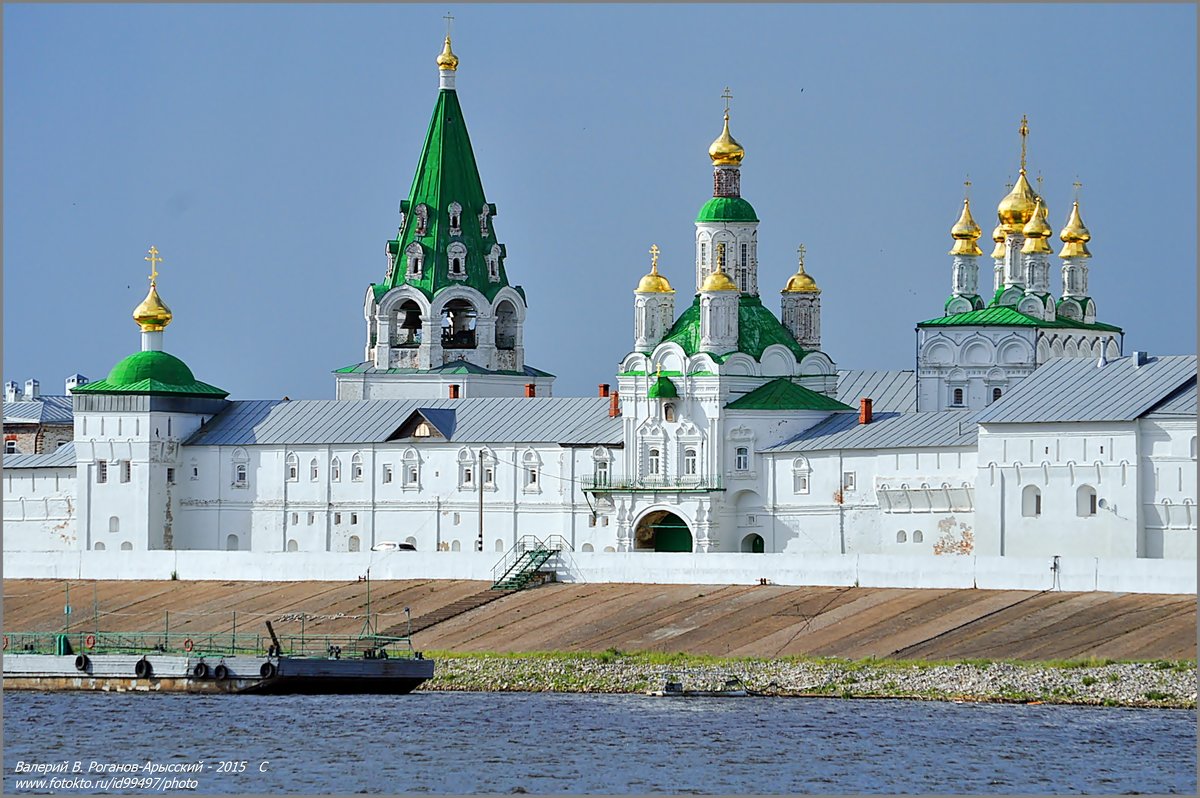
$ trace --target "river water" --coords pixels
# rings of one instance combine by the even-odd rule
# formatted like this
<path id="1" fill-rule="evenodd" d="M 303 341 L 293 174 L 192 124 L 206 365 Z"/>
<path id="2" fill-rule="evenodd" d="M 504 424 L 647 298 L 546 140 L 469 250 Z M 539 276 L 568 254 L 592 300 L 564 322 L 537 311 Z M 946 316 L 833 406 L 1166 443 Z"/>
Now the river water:
<path id="1" fill-rule="evenodd" d="M 25 783 L 26 779 L 57 779 L 53 792 L 137 792 L 264 793 L 701 793 L 1196 793 L 1196 713 L 1192 711 L 1028 705 L 968 704 L 898 700 L 764 698 L 686 699 L 623 695 L 428 692 L 403 696 L 211 696 L 84 693 L 6 693 L 3 698 L 5 793 L 51 792 L 51 783 Z M 177 779 L 121 789 L 100 780 L 119 777 Z M 95 769 L 106 764 L 143 769 L 113 776 Z M 29 774 L 36 765 L 64 767 L 68 773 Z M 199 763 L 200 772 L 169 772 Z"/>

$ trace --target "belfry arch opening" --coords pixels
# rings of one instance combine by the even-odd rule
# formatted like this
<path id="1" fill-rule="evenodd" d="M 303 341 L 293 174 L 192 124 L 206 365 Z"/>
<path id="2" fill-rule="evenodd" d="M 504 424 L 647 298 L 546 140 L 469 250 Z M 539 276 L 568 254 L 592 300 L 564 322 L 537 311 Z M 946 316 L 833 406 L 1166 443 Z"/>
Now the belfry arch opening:
<path id="1" fill-rule="evenodd" d="M 683 519 L 671 512 L 663 510 L 649 513 L 638 522 L 635 533 L 635 550 L 642 551 L 669 552 L 690 552 L 694 550 L 692 537 L 689 527 Z"/>
<path id="2" fill-rule="evenodd" d="M 477 309 L 469 302 L 462 299 L 456 299 L 449 301 L 442 312 L 442 347 L 448 349 L 476 349 L 476 333 Z"/>
<path id="3" fill-rule="evenodd" d="M 515 306 L 507 299 L 502 301 L 496 306 L 495 344 L 496 348 L 502 350 L 511 350 L 516 348 L 517 316 Z"/>
<path id="4" fill-rule="evenodd" d="M 400 305 L 394 310 L 390 325 L 392 338 L 391 345 L 401 347 L 416 347 L 420 345 L 422 338 L 422 325 L 423 321 L 420 307 L 415 301 L 410 299 Z"/>

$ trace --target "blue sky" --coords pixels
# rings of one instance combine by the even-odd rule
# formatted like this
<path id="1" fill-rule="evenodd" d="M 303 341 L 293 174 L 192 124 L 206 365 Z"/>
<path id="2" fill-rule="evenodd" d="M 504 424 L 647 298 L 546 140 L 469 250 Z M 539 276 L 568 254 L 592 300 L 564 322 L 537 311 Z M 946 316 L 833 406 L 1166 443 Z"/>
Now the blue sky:
<path id="1" fill-rule="evenodd" d="M 823 288 L 823 348 L 842 368 L 913 368 L 914 323 L 939 315 L 950 286 L 949 229 L 956 219 L 967 174 L 976 218 L 987 233 L 1019 159 L 1019 117 L 1029 114 L 1029 173 L 1041 173 L 1055 231 L 1067 220 L 1075 178 L 1083 183 L 1081 207 L 1092 237 L 1091 287 L 1102 320 L 1126 328 L 1126 350 L 1194 353 L 1196 306 L 1196 9 L 1191 5 L 656 5 L 126 5 L 5 5 L 4 13 L 4 379 L 39 378 L 44 392 L 61 393 L 63 377 L 78 371 L 96 380 L 140 343 L 129 314 L 146 292 L 145 250 L 153 243 L 164 256 L 159 290 L 176 315 L 164 347 L 235 398 L 331 398 L 334 369 L 363 359 L 363 292 L 386 273 L 384 242 L 394 233 L 434 102 L 444 13 L 454 12 L 459 93 L 512 281 L 526 287 L 530 308 L 525 337 L 528 363 L 557 374 L 556 395 L 581 395 L 610 380 L 632 341 L 632 292 L 656 242 L 681 311 L 693 289 L 694 214 L 712 192 L 708 144 L 720 131 L 723 87 L 732 87 L 732 132 L 746 149 L 741 190 L 759 213 L 759 285 L 766 304 L 778 313 L 778 291 L 795 268 L 796 246 L 806 244 L 808 270 Z"/>

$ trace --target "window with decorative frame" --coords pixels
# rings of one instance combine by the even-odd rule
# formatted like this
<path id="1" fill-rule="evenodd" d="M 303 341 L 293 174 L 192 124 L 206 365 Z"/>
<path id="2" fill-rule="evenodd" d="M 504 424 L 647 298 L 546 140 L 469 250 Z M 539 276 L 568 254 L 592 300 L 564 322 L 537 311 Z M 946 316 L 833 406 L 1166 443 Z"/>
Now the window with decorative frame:
<path id="1" fill-rule="evenodd" d="M 393 468 L 391 464 L 384 464 L 382 467 L 382 482 L 386 484 L 393 482 Z"/>
<path id="2" fill-rule="evenodd" d="M 351 479 L 355 482 L 362 482 L 364 473 L 362 454 L 356 453 L 352 456 L 351 471 Z"/>
<path id="3" fill-rule="evenodd" d="M 653 477 L 659 477 L 662 473 L 662 457 L 660 448 L 651 448 L 648 450 L 647 465 L 647 475 Z"/>
<path id="4" fill-rule="evenodd" d="M 524 471 L 524 489 L 528 492 L 540 492 L 540 468 L 541 462 L 536 452 L 529 450 L 524 453 L 522 459 L 522 463 Z"/>
<path id="5" fill-rule="evenodd" d="M 460 204 L 456 202 L 452 202 L 448 207 L 449 223 L 449 233 L 453 236 L 461 235 L 461 220 L 462 208 Z"/>
<path id="6" fill-rule="evenodd" d="M 419 455 L 415 449 L 410 448 L 402 455 L 401 478 L 402 487 L 406 490 L 417 490 L 420 486 L 420 460 Z"/>
<path id="7" fill-rule="evenodd" d="M 698 457 L 697 448 L 689 447 L 684 450 L 682 465 L 682 477 L 694 479 L 698 476 Z"/>
<path id="8" fill-rule="evenodd" d="M 734 470 L 741 472 L 749 471 L 750 464 L 749 452 L 749 448 L 744 446 L 735 447 L 734 466 Z"/>
<path id="9" fill-rule="evenodd" d="M 331 460 L 330 471 L 330 478 L 332 482 L 340 482 L 341 476 L 341 465 L 340 458 L 335 457 Z"/>
<path id="10" fill-rule="evenodd" d="M 319 468 L 317 458 L 310 459 L 310 481 L 315 482 L 319 481 Z"/>
<path id="11" fill-rule="evenodd" d="M 294 482 L 298 481 L 298 457 L 293 453 L 289 453 L 286 458 L 286 480 L 289 482 Z"/>
<path id="12" fill-rule="evenodd" d="M 803 457 L 794 458 L 792 466 L 793 474 L 793 490 L 794 494 L 803 495 L 809 494 L 810 490 L 810 480 L 811 468 L 807 459 Z"/>

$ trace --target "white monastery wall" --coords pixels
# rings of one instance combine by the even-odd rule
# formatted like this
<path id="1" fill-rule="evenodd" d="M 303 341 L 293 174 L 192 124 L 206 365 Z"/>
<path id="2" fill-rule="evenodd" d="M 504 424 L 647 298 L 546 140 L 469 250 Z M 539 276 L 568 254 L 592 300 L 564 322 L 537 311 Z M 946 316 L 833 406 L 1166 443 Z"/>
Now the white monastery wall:
<path id="1" fill-rule="evenodd" d="M 75 492 L 76 481 L 75 467 L 4 470 L 3 529 L 5 551 L 46 551 L 75 549 L 79 547 L 76 529 L 76 509 L 78 504 Z"/>
<path id="2" fill-rule="evenodd" d="M 1143 418 L 1138 421 L 1139 461 L 1142 484 L 1142 504 L 1140 509 L 1144 534 L 1138 545 L 1138 556 L 1195 559 L 1197 552 L 1197 465 L 1197 432 L 1194 419 L 1177 419 Z"/>
<path id="3" fill-rule="evenodd" d="M 762 578 L 773 584 L 914 588 L 973 588 L 995 590 L 1045 590 L 1193 594 L 1197 583 L 1194 562 L 1121 558 L 1060 557 L 1057 572 L 1050 569 L 1054 559 L 958 555 L 926 558 L 891 555 L 828 555 L 797 557 L 784 554 L 698 553 L 653 554 L 640 552 L 594 553 L 574 552 L 550 563 L 560 581 L 680 584 L 758 584 Z M 467 579 L 490 582 L 499 554 L 466 552 L 451 556 L 442 552 L 361 552 L 357 553 L 146 551 L 127 552 L 61 551 L 57 552 L 13 552 L 5 555 L 5 567 L 8 578 L 55 579 L 162 579 L 250 581 L 354 581 L 370 567 L 372 579 Z"/>

